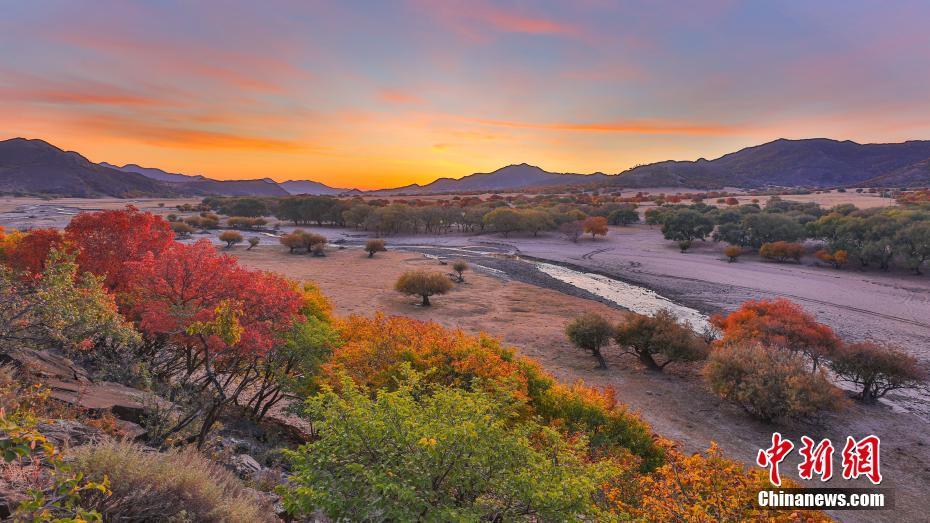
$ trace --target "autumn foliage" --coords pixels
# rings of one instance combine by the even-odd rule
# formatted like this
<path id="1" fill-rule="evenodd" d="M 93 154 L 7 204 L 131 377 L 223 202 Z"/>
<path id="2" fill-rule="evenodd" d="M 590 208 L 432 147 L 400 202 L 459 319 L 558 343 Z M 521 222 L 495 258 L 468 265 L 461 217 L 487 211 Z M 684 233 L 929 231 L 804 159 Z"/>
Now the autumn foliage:
<path id="1" fill-rule="evenodd" d="M 66 248 L 67 241 L 62 233 L 56 229 L 37 229 L 24 233 L 12 233 L 3 240 L 5 245 L 2 254 L 6 264 L 16 270 L 31 274 L 41 273 L 45 268 L 46 260 L 52 250 L 61 250 Z"/>
<path id="2" fill-rule="evenodd" d="M 598 235 L 606 236 L 608 232 L 608 223 L 606 218 L 597 216 L 587 218 L 584 222 L 584 232 L 590 234 L 593 238 Z"/>
<path id="3" fill-rule="evenodd" d="M 800 260 L 803 254 L 803 246 L 797 243 L 793 243 L 784 241 L 779 241 L 775 242 L 763 244 L 759 250 L 760 256 L 780 262 L 785 262 L 789 260 L 797 262 Z"/>
<path id="4" fill-rule="evenodd" d="M 751 300 L 743 303 L 738 309 L 726 316 L 713 316 L 712 322 L 722 335 L 718 345 L 729 345 L 747 342 L 756 342 L 766 346 L 793 352 L 802 352 L 810 358 L 815 369 L 821 359 L 831 356 L 841 344 L 841 340 L 829 326 L 820 323 L 811 315 L 795 303 L 783 298 L 772 300 Z"/>
<path id="5" fill-rule="evenodd" d="M 66 239 L 79 249 L 77 261 L 81 269 L 104 277 L 107 288 L 113 290 L 124 290 L 131 274 L 126 263 L 138 261 L 148 254 L 159 256 L 174 243 L 174 234 L 168 222 L 152 213 L 142 212 L 132 206 L 128 206 L 123 210 L 112 210 L 89 213 L 82 213 L 74 217 L 65 230 Z"/>

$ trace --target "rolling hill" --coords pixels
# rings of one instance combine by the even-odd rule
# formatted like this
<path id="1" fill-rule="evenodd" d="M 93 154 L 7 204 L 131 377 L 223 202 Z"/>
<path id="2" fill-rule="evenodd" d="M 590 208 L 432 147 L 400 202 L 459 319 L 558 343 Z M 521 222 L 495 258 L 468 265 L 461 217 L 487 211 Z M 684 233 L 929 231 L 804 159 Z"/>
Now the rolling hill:
<path id="1" fill-rule="evenodd" d="M 170 186 L 136 173 L 128 173 L 93 163 L 76 152 L 67 152 L 41 140 L 15 138 L 0 142 L 0 193 L 20 195 L 40 195 L 70 197 L 157 197 L 175 196 L 179 193 Z"/>
<path id="2" fill-rule="evenodd" d="M 420 194 L 454 192 L 489 191 L 500 191 L 524 189 L 537 187 L 604 182 L 608 180 L 608 175 L 601 173 L 588 174 L 560 173 L 548 172 L 537 166 L 522 163 L 506 166 L 489 173 L 475 173 L 459 179 L 445 178 L 440 178 L 426 185 L 414 184 L 398 188 L 372 191 L 368 193 L 385 195 L 396 194 Z"/>
<path id="3" fill-rule="evenodd" d="M 99 165 L 108 166 L 124 172 L 140 174 L 148 178 L 162 182 L 170 186 L 181 194 L 203 196 L 209 195 L 224 196 L 285 196 L 289 194 L 285 189 L 271 179 L 233 180 L 217 180 L 198 175 L 188 175 L 168 172 L 157 168 L 148 168 L 133 164 L 128 164 L 120 167 L 103 162 Z"/>
<path id="4" fill-rule="evenodd" d="M 868 144 L 820 138 L 816 139 L 794 140 L 781 139 L 728 154 L 714 160 L 680 161 L 668 161 L 639 166 L 621 173 L 610 181 L 615 184 L 630 187 L 678 186 L 700 188 L 742 187 L 751 188 L 770 186 L 790 187 L 795 186 L 821 187 L 894 184 L 899 185 L 925 184 L 928 180 L 927 162 L 930 158 L 930 141 L 910 141 L 902 143 Z"/>

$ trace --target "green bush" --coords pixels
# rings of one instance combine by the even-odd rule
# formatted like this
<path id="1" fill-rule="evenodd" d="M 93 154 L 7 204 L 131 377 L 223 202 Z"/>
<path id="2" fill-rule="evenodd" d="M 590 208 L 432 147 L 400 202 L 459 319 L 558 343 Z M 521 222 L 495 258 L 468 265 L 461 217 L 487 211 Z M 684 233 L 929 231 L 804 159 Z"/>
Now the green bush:
<path id="1" fill-rule="evenodd" d="M 599 511 L 594 501 L 603 484 L 617 471 L 609 462 L 589 463 L 584 459 L 585 439 L 571 443 L 561 438 L 556 431 L 533 422 L 514 421 L 510 403 L 483 392 L 448 388 L 425 389 L 409 371 L 395 391 L 379 391 L 374 399 L 345 379 L 341 396 L 329 391 L 308 400 L 306 414 L 319 430 L 319 439 L 287 454 L 293 467 L 292 486 L 285 488 L 285 505 L 293 514 L 306 515 L 320 509 L 334 520 L 361 521 L 466 521 L 493 520 L 562 521 L 595 519 Z"/>

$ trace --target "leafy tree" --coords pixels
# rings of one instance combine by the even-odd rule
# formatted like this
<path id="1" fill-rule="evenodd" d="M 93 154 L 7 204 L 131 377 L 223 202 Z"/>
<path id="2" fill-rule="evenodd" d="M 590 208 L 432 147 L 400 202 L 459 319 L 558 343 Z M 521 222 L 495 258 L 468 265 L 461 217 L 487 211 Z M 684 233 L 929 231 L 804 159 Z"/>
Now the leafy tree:
<path id="1" fill-rule="evenodd" d="M 704 371 L 706 380 L 712 391 L 722 398 L 739 406 L 751 415 L 765 422 L 781 419 L 810 418 L 825 410 L 834 410 L 840 406 L 842 397 L 838 389 L 829 382 L 822 372 L 808 372 L 799 355 L 750 343 L 720 347 L 712 351 Z"/>
<path id="2" fill-rule="evenodd" d="M 714 241 L 722 241 L 737 246 L 744 246 L 750 244 L 746 238 L 742 227 L 740 223 L 723 223 L 718 225 L 712 236 Z"/>
<path id="3" fill-rule="evenodd" d="M 533 209 L 521 210 L 521 214 L 523 221 L 523 228 L 528 231 L 532 232 L 534 236 L 537 236 L 539 231 L 550 230 L 555 227 L 555 222 L 550 213 L 544 211 Z"/>
<path id="4" fill-rule="evenodd" d="M 74 351 L 87 351 L 101 344 L 122 345 L 135 343 L 139 336 L 118 313 L 113 297 L 102 286 L 102 279 L 89 273 L 79 274 L 74 255 L 52 250 L 38 278 L 23 279 L 4 265 L 0 265 L 0 350 L 7 350 L 22 346 L 38 348 L 61 347 Z"/>
<path id="5" fill-rule="evenodd" d="M 607 369 L 607 364 L 600 349 L 609 343 L 615 332 L 614 327 L 603 317 L 595 313 L 586 313 L 569 323 L 565 329 L 566 335 L 573 344 L 584 351 L 591 352 L 597 360 L 599 369 Z"/>
<path id="6" fill-rule="evenodd" d="M 260 238 L 258 237 L 253 237 L 255 236 L 248 238 L 248 242 L 249 246 L 246 250 L 252 250 L 252 249 L 260 244 Z"/>
<path id="7" fill-rule="evenodd" d="M 608 224 L 606 218 L 598 216 L 594 216 L 587 218 L 584 222 L 584 229 L 585 233 L 591 233 L 592 239 L 597 235 L 606 236 L 608 232 Z"/>
<path id="8" fill-rule="evenodd" d="M 916 358 L 897 349 L 870 342 L 863 342 L 842 346 L 831 359 L 830 367 L 837 376 L 859 387 L 858 398 L 865 402 L 871 403 L 882 397 L 888 392 L 899 389 L 917 388 L 923 386 L 927 378 L 927 371 L 921 368 Z"/>
<path id="9" fill-rule="evenodd" d="M 614 341 L 625 351 L 638 357 L 641 363 L 651 370 L 662 371 L 666 365 L 679 361 L 694 361 L 706 359 L 708 351 L 707 343 L 693 332 L 690 325 L 680 323 L 670 311 L 663 309 L 651 316 L 633 314 L 615 328 Z M 660 364 L 654 358 L 660 354 L 665 360 Z"/>
<path id="10" fill-rule="evenodd" d="M 613 470 L 606 462 L 590 463 L 583 459 L 584 442 L 571 445 L 555 432 L 530 421 L 513 423 L 507 404 L 484 392 L 447 388 L 423 390 L 414 374 L 392 391 L 380 391 L 372 398 L 347 381 L 343 383 L 341 396 L 329 391 L 308 400 L 304 414 L 318 428 L 318 439 L 286 455 L 292 465 L 292 486 L 286 490 L 284 501 L 289 513 L 306 516 L 320 509 L 331 519 L 362 521 L 380 519 L 400 521 L 559 520 L 595 518 L 599 511 L 593 500 Z"/>
<path id="11" fill-rule="evenodd" d="M 690 240 L 681 240 L 677 243 L 681 253 L 683 253 L 687 251 L 692 245 L 692 241 Z"/>
<path id="12" fill-rule="evenodd" d="M 484 216 L 484 223 L 493 230 L 503 233 L 506 238 L 509 233 L 523 229 L 525 223 L 523 217 L 520 212 L 507 208 L 498 208 L 491 211 Z"/>
<path id="13" fill-rule="evenodd" d="M 796 243 L 790 243 L 783 241 L 776 242 L 768 243 L 762 245 L 759 251 L 760 256 L 780 262 L 784 262 L 790 259 L 798 263 L 803 253 L 803 246 Z"/>
<path id="14" fill-rule="evenodd" d="M 140 261 L 128 264 L 133 274 L 130 289 L 133 307 L 130 313 L 147 339 L 146 351 L 139 355 L 155 377 L 174 387 L 185 387 L 202 392 L 203 402 L 194 404 L 158 437 L 162 441 L 173 434 L 183 431 L 199 420 L 200 426 L 193 438 L 202 446 L 211 429 L 229 405 L 236 404 L 243 393 L 260 378 L 258 362 L 278 347 L 281 338 L 299 318 L 301 298 L 289 281 L 275 274 L 241 269 L 230 256 L 219 255 L 208 240 L 202 240 L 192 245 L 175 243 L 161 256 L 148 255 Z"/>
<path id="15" fill-rule="evenodd" d="M 685 241 L 690 242 L 696 239 L 704 239 L 713 231 L 714 225 L 712 221 L 707 217 L 699 212 L 687 209 L 683 209 L 668 214 L 662 221 L 662 232 L 665 239 L 675 241 Z"/>
<path id="16" fill-rule="evenodd" d="M 765 346 L 793 352 L 802 352 L 810 358 L 815 369 L 821 359 L 828 358 L 833 355 L 842 342 L 830 327 L 817 322 L 813 316 L 805 311 L 798 305 L 784 298 L 772 300 L 752 300 L 744 302 L 737 310 L 726 316 L 714 316 L 711 320 L 715 327 L 721 331 L 722 337 L 718 343 L 722 345 L 730 345 L 757 342 Z"/>
<path id="17" fill-rule="evenodd" d="M 382 252 L 386 251 L 385 242 L 381 239 L 368 239 L 365 245 L 365 250 L 368 254 L 368 258 L 372 258 L 376 252 Z"/>
<path id="18" fill-rule="evenodd" d="M 559 231 L 567 238 L 576 243 L 583 233 L 584 231 L 584 225 L 582 221 L 570 221 L 564 223 L 559 227 Z"/>
<path id="19" fill-rule="evenodd" d="M 395 290 L 404 294 L 413 295 L 417 295 L 422 297 L 422 306 L 431 306 L 429 299 L 430 296 L 444 294 L 452 289 L 452 285 L 448 278 L 442 274 L 437 272 L 431 272 L 420 270 L 409 271 L 401 275 L 395 284 Z"/>
<path id="20" fill-rule="evenodd" d="M 45 268 L 45 263 L 51 251 L 56 250 L 67 250 L 67 241 L 58 229 L 35 229 L 23 234 L 12 236 L 6 240 L 1 258 L 8 266 L 31 275 L 41 273 Z"/>
<path id="21" fill-rule="evenodd" d="M 230 248 L 234 245 L 240 243 L 244 240 L 242 234 L 236 231 L 223 231 L 219 236 L 220 241 L 226 242 L 227 246 L 225 247 Z"/>
<path id="22" fill-rule="evenodd" d="M 141 212 L 133 206 L 128 206 L 122 210 L 113 210 L 79 214 L 73 218 L 65 230 L 66 239 L 79 249 L 77 261 L 82 271 L 88 271 L 105 278 L 105 286 L 112 290 L 123 290 L 131 277 L 131 272 L 127 267 L 128 263 L 139 261 L 149 254 L 160 257 L 173 243 L 174 236 L 169 223 L 160 217 L 148 212 Z"/>
<path id="23" fill-rule="evenodd" d="M 742 249 L 738 246 L 734 245 L 730 245 L 723 249 L 724 255 L 728 257 L 728 262 L 732 263 L 737 261 L 737 259 L 742 253 Z"/>
<path id="24" fill-rule="evenodd" d="M 610 224 L 624 226 L 639 222 L 640 218 L 635 205 L 631 204 L 624 204 L 619 207 L 608 215 L 607 219 Z"/>
<path id="25" fill-rule="evenodd" d="M 270 215 L 268 207 L 264 201 L 256 198 L 236 198 L 220 206 L 220 212 L 229 216 L 254 217 L 258 217 Z"/>
<path id="26" fill-rule="evenodd" d="M 464 272 L 469 269 L 467 262 L 463 260 L 456 260 L 452 265 L 452 270 L 456 273 L 457 277 L 457 281 L 460 283 L 464 282 Z"/>
<path id="27" fill-rule="evenodd" d="M 796 220 L 788 216 L 766 212 L 761 213 L 749 214 L 742 219 L 743 233 L 746 239 L 746 246 L 760 248 L 763 244 L 781 241 L 786 242 L 795 242 L 803 238 L 805 234 L 803 226 Z"/>
<path id="28" fill-rule="evenodd" d="M 926 260 L 930 258 L 930 221 L 914 223 L 901 230 L 897 235 L 896 239 L 902 254 L 909 267 L 918 275 L 922 274 L 921 267 Z"/>

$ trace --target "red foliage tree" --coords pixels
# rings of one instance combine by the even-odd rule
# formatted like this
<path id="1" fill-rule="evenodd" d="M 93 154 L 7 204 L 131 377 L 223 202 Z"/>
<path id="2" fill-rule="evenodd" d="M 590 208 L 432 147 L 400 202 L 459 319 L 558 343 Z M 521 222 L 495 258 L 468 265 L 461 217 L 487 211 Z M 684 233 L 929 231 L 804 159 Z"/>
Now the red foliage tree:
<path id="1" fill-rule="evenodd" d="M 730 345 L 742 342 L 757 342 L 770 347 L 802 352 L 811 358 L 815 369 L 822 358 L 833 355 L 842 342 L 829 326 L 817 322 L 814 317 L 795 303 L 783 298 L 772 300 L 751 300 L 743 303 L 740 308 L 724 317 L 719 315 L 712 318 L 713 323 L 724 335 L 718 343 L 725 345 Z"/>
<path id="2" fill-rule="evenodd" d="M 45 267 L 45 263 L 49 253 L 53 249 L 62 249 L 66 244 L 65 237 L 56 229 L 37 229 L 29 232 L 18 239 L 5 254 L 6 262 L 11 268 L 33 274 L 41 273 Z"/>
<path id="3" fill-rule="evenodd" d="M 125 289 L 131 273 L 126 266 L 127 262 L 139 261 L 148 253 L 158 256 L 173 244 L 174 234 L 168 222 L 160 217 L 148 212 L 142 212 L 131 205 L 122 210 L 112 210 L 89 213 L 82 213 L 75 217 L 66 228 L 66 238 L 80 249 L 77 260 L 81 269 L 105 277 L 105 284 L 108 289 L 121 291 Z"/>

